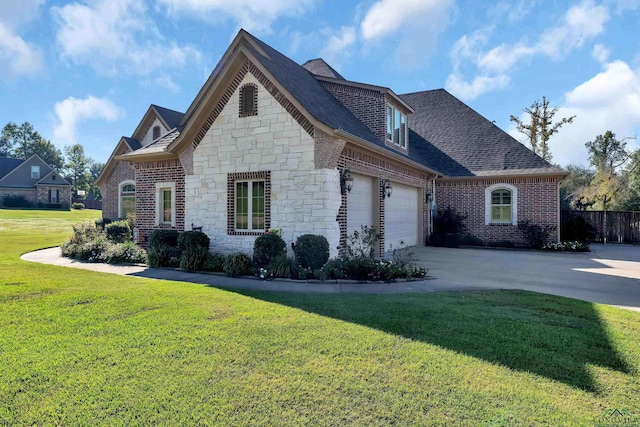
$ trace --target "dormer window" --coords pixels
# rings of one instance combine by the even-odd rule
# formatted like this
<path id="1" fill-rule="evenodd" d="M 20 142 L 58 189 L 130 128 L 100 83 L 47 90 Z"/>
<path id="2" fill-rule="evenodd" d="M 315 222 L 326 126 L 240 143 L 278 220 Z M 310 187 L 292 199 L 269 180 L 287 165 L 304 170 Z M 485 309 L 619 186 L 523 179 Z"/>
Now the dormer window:
<path id="1" fill-rule="evenodd" d="M 159 138 L 160 138 L 161 134 L 161 130 L 160 126 L 154 126 L 153 129 L 152 139 L 155 140 Z"/>
<path id="2" fill-rule="evenodd" d="M 408 139 L 406 121 L 406 115 L 391 105 L 387 105 L 386 110 L 386 137 L 388 142 L 406 149 L 408 145 L 407 143 Z"/>
<path id="3" fill-rule="evenodd" d="M 258 90 L 257 85 L 249 83 L 242 86 L 239 93 L 239 117 L 253 116 L 258 114 L 257 106 L 258 102 Z"/>

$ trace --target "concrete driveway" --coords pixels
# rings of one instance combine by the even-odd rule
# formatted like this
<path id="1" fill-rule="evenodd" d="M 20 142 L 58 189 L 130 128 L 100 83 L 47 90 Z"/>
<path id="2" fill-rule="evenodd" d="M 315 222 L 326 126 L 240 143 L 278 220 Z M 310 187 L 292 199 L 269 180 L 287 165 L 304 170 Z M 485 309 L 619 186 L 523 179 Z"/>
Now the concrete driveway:
<path id="1" fill-rule="evenodd" d="M 475 288 L 508 289 L 518 289 L 551 294 L 634 309 L 640 312 L 640 246 L 593 244 L 591 253 L 568 253 L 488 249 L 458 249 L 427 247 L 418 247 L 414 248 L 422 266 L 430 268 L 429 275 L 435 277 L 433 281 L 438 287 L 457 286 L 466 286 Z"/>

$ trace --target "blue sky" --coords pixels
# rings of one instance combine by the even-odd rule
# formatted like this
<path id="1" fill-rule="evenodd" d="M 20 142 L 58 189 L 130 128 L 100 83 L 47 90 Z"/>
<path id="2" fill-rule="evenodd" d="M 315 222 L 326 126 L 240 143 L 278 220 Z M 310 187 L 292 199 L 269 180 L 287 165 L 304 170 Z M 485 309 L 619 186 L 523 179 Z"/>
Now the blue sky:
<path id="1" fill-rule="evenodd" d="M 0 124 L 29 121 L 59 148 L 79 141 L 94 160 L 105 162 L 121 135 L 129 136 L 151 103 L 184 112 L 240 28 L 247 30 L 299 63 L 321 56 L 348 79 L 390 87 L 398 94 L 444 87 L 497 125 L 516 136 L 508 116 L 521 114 L 523 109 L 544 95 L 559 109 L 556 118 L 577 115 L 573 124 L 565 126 L 550 142 L 555 161 L 562 165 L 588 163 L 584 143 L 611 129 L 620 138 L 640 135 L 640 0 L 581 1 L 521 0 L 487 2 L 443 0 L 377 0 L 373 1 L 263 0 L 88 0 L 78 1 L 0 0 Z"/>

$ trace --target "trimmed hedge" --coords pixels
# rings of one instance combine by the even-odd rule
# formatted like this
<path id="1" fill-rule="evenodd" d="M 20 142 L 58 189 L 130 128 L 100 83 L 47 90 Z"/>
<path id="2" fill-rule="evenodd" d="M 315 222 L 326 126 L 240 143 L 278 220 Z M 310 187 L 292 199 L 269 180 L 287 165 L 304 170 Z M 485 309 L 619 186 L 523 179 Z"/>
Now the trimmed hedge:
<path id="1" fill-rule="evenodd" d="M 268 234 L 263 234 L 256 238 L 253 251 L 253 262 L 258 267 L 265 267 L 269 265 L 273 259 L 286 253 L 286 244 L 282 238 L 276 234 L 272 233 L 266 233 Z"/>
<path id="2" fill-rule="evenodd" d="M 111 222 L 104 227 L 108 239 L 116 243 L 123 243 L 132 239 L 132 235 L 129 223 L 125 220 L 121 220 L 119 221 Z"/>
<path id="3" fill-rule="evenodd" d="M 198 249 L 202 248 L 208 251 L 210 243 L 210 238 L 204 233 L 200 231 L 186 231 L 179 234 L 177 242 L 178 246 L 181 250 Z"/>
<path id="4" fill-rule="evenodd" d="M 178 247 L 178 243 L 179 233 L 177 230 L 167 229 L 153 229 L 150 235 L 149 242 L 149 248 L 155 248 L 163 246 L 168 247 Z"/>
<path id="5" fill-rule="evenodd" d="M 304 268 L 319 269 L 329 260 L 329 244 L 327 240 L 324 236 L 318 235 L 306 234 L 298 237 L 294 246 L 295 260 Z"/>

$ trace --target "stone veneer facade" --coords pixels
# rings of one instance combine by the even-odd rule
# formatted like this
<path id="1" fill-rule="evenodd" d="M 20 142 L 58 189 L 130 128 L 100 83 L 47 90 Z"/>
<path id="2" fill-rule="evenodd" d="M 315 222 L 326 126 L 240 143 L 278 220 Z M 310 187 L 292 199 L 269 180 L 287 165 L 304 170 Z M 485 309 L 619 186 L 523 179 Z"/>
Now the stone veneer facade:
<path id="1" fill-rule="evenodd" d="M 336 218 L 341 200 L 338 170 L 334 168 L 316 168 L 313 129 L 305 129 L 264 86 L 252 72 L 246 72 L 241 81 L 235 83 L 236 88 L 199 142 L 193 153 L 193 174 L 187 175 L 185 180 L 186 212 L 185 223 L 203 227 L 203 231 L 210 237 L 213 250 L 227 253 L 235 251 L 252 252 L 254 240 L 259 233 L 239 231 L 230 233 L 228 229 L 229 206 L 234 201 L 229 199 L 228 180 L 230 174 L 270 173 L 270 228 L 280 228 L 285 242 L 293 242 L 300 235 L 309 233 L 324 235 L 330 241 L 332 257 L 336 255 L 340 232 Z M 239 118 L 238 92 L 237 87 L 249 83 L 258 86 L 258 115 Z"/>
<path id="2" fill-rule="evenodd" d="M 57 190 L 59 191 L 57 203 L 61 205 L 61 207 L 67 209 L 71 207 L 71 199 L 72 195 L 71 193 L 72 187 L 68 185 L 66 186 L 59 186 L 47 184 L 37 184 L 37 202 L 45 205 L 51 203 L 49 200 L 49 190 L 55 191 Z"/>
<path id="3" fill-rule="evenodd" d="M 449 206 L 468 216 L 466 222 L 469 233 L 480 238 L 486 243 L 507 240 L 517 244 L 524 244 L 523 236 L 518 229 L 517 225 L 507 224 L 495 224 L 485 225 L 485 189 L 495 184 L 508 184 L 517 188 L 517 220 L 530 220 L 535 223 L 543 226 L 547 225 L 555 227 L 556 231 L 551 236 L 553 240 L 557 240 L 557 230 L 559 230 L 558 192 L 560 177 L 506 177 L 504 178 L 480 178 L 465 180 L 453 180 L 441 179 L 436 181 L 436 202 L 439 209 Z"/>

